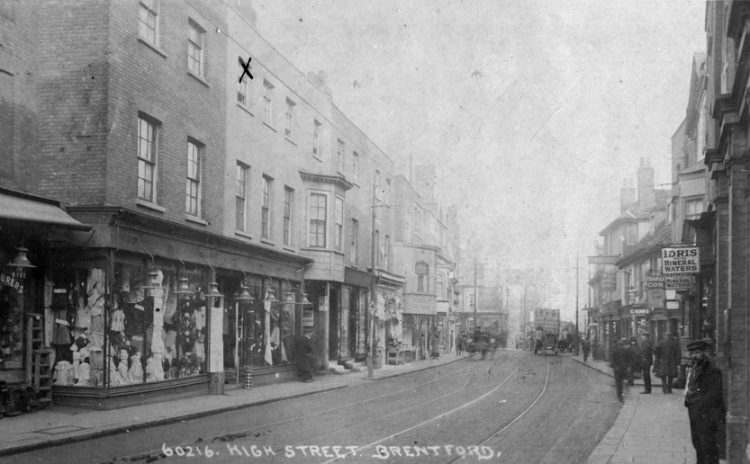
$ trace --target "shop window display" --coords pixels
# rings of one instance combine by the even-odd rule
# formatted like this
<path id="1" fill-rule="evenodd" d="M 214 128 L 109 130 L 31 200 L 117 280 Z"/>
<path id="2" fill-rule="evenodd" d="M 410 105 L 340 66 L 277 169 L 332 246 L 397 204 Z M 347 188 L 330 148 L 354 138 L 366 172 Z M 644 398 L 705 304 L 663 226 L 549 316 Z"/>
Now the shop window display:
<path id="1" fill-rule="evenodd" d="M 104 313 L 106 305 L 106 281 L 103 267 L 92 266 L 86 269 L 77 268 L 53 277 L 50 308 L 53 315 L 51 346 L 55 349 L 55 363 L 53 378 L 53 384 L 61 385 L 93 386 L 102 385 L 104 377 L 104 360 L 103 353 L 105 333 L 104 326 Z"/>
<path id="2" fill-rule="evenodd" d="M 123 264 L 116 265 L 115 284 L 119 291 L 115 298 L 110 319 L 111 324 L 109 329 L 110 347 L 109 367 L 110 373 L 110 385 L 114 386 L 145 382 L 152 382 L 198 375 L 205 372 L 206 300 L 200 284 L 205 279 L 201 271 L 182 271 L 190 286 L 190 294 L 176 294 L 178 280 L 176 271 L 165 266 L 153 266 L 146 272 L 142 266 Z"/>
<path id="3" fill-rule="evenodd" d="M 248 287 L 256 299 L 249 314 L 250 322 L 248 329 L 249 356 L 251 365 L 258 367 L 265 366 L 274 366 L 288 363 L 293 355 L 293 342 L 294 312 L 293 305 L 278 300 L 277 294 L 286 288 L 281 285 L 263 285 L 262 280 L 258 278 L 248 277 Z"/>
<path id="4" fill-rule="evenodd" d="M 21 369 L 23 362 L 23 310 L 22 306 L 23 290 L 23 284 L 25 276 L 25 270 L 12 271 L 7 268 L 2 274 L 0 285 L 0 369 Z"/>
<path id="5" fill-rule="evenodd" d="M 53 279 L 50 306 L 54 320 L 51 343 L 55 350 L 54 384 L 73 386 L 116 386 L 152 382 L 201 374 L 205 372 L 205 329 L 206 321 L 205 300 L 199 284 L 205 280 L 201 270 L 184 271 L 193 283 L 190 295 L 176 295 L 177 271 L 167 266 L 149 266 L 117 262 L 115 272 L 111 299 L 107 294 L 107 285 L 102 265 L 65 273 Z"/>

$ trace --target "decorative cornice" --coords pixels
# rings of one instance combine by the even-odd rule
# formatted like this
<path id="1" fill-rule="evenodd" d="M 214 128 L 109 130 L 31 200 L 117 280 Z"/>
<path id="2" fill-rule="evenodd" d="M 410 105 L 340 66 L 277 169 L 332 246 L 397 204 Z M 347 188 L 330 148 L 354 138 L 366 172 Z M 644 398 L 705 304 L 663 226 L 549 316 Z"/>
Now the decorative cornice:
<path id="1" fill-rule="evenodd" d="M 332 184 L 346 191 L 352 188 L 354 184 L 345 179 L 343 176 L 337 175 L 329 175 L 312 173 L 300 170 L 299 172 L 303 181 L 322 184 Z"/>

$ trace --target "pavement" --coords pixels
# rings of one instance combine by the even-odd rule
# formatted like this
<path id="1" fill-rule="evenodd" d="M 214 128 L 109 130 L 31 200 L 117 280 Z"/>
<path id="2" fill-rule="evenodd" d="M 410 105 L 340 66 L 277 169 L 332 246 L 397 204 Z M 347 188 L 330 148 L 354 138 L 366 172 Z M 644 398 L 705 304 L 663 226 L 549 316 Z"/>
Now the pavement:
<path id="1" fill-rule="evenodd" d="M 687 464 L 696 462 L 696 455 L 690 439 L 690 428 L 687 410 L 684 406 L 684 390 L 675 388 L 671 394 L 662 394 L 662 386 L 659 378 L 652 375 L 652 394 L 640 394 L 644 389 L 643 379 L 635 379 L 634 386 L 624 386 L 624 403 L 614 424 L 589 456 L 587 464 L 615 464 L 632 463 Z M 572 356 L 575 361 L 613 377 L 612 370 L 607 362 L 589 359 L 584 363 L 582 356 Z M 615 386 L 612 382 L 612 396 L 616 397 Z"/>
<path id="2" fill-rule="evenodd" d="M 228 385 L 223 395 L 204 395 L 199 402 L 193 398 L 161 402 L 118 409 L 118 413 L 59 406 L 0 420 L 0 456 L 6 456 L 26 451 L 175 422 L 266 403 L 338 389 L 452 363 L 464 358 L 451 353 L 442 355 L 437 359 L 415 361 L 396 366 L 389 365 L 373 370 L 373 378 L 367 377 L 367 371 L 316 376 L 313 382 L 287 382 L 248 389 Z M 651 396 L 637 393 L 642 390 L 637 379 L 635 387 L 626 388 L 625 402 L 614 424 L 589 457 L 588 464 L 651 463 L 670 464 L 695 462 L 695 454 L 691 443 L 687 412 L 682 403 L 682 390 L 674 390 L 673 395 L 662 394 L 660 385 L 654 385 Z M 586 365 L 610 376 L 612 371 L 606 363 L 589 359 Z M 580 356 L 571 356 L 576 362 L 584 363 Z"/>

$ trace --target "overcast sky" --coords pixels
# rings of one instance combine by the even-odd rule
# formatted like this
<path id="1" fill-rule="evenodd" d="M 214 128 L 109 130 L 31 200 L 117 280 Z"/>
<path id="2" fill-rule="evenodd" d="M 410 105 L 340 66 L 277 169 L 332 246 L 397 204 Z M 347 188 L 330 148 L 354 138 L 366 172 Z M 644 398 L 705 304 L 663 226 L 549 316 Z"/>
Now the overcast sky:
<path id="1" fill-rule="evenodd" d="M 625 177 L 634 179 L 640 158 L 646 158 L 655 167 L 657 183 L 669 183 L 670 139 L 685 115 L 693 53 L 705 51 L 705 2 L 693 0 L 644 1 L 636 0 L 367 0 L 254 0 L 260 33 L 303 72 L 325 70 L 336 105 L 398 163 L 434 163 L 438 168 L 437 188 L 444 203 L 458 204 L 464 217 L 462 234 L 482 243 L 491 261 L 499 260 L 509 267 L 547 267 L 558 274 L 560 301 L 548 304 L 572 309 L 575 296 L 575 261 L 579 254 L 581 305 L 586 302 L 586 256 L 591 255 L 599 232 L 619 214 L 619 190 Z"/>

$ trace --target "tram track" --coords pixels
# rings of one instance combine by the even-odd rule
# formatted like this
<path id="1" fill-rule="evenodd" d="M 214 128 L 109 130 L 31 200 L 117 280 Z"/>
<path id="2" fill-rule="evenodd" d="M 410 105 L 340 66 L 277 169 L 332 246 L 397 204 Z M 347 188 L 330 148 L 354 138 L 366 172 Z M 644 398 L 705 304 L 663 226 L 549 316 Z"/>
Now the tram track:
<path id="1" fill-rule="evenodd" d="M 345 403 L 334 407 L 273 421 L 260 423 L 244 429 L 227 434 L 222 434 L 207 438 L 199 438 L 195 440 L 186 441 L 175 446 L 189 447 L 195 445 L 229 442 L 259 436 L 260 432 L 264 432 L 270 429 L 296 422 L 309 420 L 326 415 L 335 414 L 347 414 L 343 411 L 353 408 L 361 408 L 363 404 L 367 403 L 387 401 L 389 398 L 402 396 L 406 393 L 417 393 L 425 387 L 434 384 L 444 384 L 448 381 L 464 377 L 470 372 L 466 382 L 446 393 L 442 394 L 439 398 L 450 396 L 467 389 L 476 383 L 476 367 L 471 365 L 471 360 L 466 359 L 467 366 L 461 369 L 449 371 L 445 376 L 410 385 L 378 395 Z M 117 458 L 114 462 L 120 460 L 124 462 L 136 462 L 140 460 L 150 462 L 162 456 L 162 449 L 154 449 L 150 451 L 142 452 L 135 455 Z M 503 356 L 498 364 L 493 363 L 492 368 L 498 369 L 510 360 L 508 356 Z M 419 407 L 436 400 L 433 396 L 431 400 L 421 402 L 413 407 Z M 400 377 L 418 375 L 421 371 L 407 373 Z M 403 409 L 388 414 L 403 413 Z"/>

